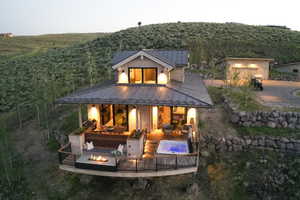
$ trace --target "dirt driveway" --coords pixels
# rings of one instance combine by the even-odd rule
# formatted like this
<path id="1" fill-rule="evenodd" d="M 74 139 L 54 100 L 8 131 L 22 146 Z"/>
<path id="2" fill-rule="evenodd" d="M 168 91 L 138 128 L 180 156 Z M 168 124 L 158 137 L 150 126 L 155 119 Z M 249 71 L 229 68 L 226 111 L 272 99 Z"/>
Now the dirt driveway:
<path id="1" fill-rule="evenodd" d="M 300 97 L 297 96 L 293 94 L 296 90 L 300 90 L 300 82 L 286 81 L 285 81 L 264 80 L 263 83 L 264 90 L 256 92 L 259 101 L 263 104 L 267 106 L 282 107 L 300 107 Z M 219 87 L 224 85 L 224 81 L 220 80 L 206 80 L 204 81 L 207 86 L 215 86 Z"/>
<path id="2" fill-rule="evenodd" d="M 264 104 L 268 106 L 275 106 L 294 107 L 300 107 L 300 96 L 295 96 L 297 95 L 293 94 L 296 90 L 300 90 L 300 82 L 287 81 L 283 81 L 265 80 L 263 83 L 264 90 L 261 92 L 257 92 L 257 95 L 259 99 Z"/>

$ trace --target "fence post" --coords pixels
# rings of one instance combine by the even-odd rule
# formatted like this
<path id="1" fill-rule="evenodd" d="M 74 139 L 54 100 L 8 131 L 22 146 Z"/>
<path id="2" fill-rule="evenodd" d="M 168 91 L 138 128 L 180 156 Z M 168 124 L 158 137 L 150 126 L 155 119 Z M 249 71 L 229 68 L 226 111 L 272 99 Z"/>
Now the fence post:
<path id="1" fill-rule="evenodd" d="M 157 157 L 155 157 L 155 159 L 156 171 L 158 171 L 157 164 Z"/>
<path id="2" fill-rule="evenodd" d="M 62 156 L 60 152 L 58 152 L 59 164 L 62 164 Z"/>
<path id="3" fill-rule="evenodd" d="M 115 163 L 117 169 L 118 167 L 117 156 L 115 156 Z"/>
<path id="4" fill-rule="evenodd" d="M 136 157 L 136 172 L 138 172 L 138 162 Z"/>
<path id="5" fill-rule="evenodd" d="M 73 157 L 73 161 L 74 161 L 73 165 L 75 166 L 76 159 L 76 155 L 74 153 Z"/>
<path id="6" fill-rule="evenodd" d="M 175 159 L 175 169 L 179 168 L 178 167 L 177 165 L 178 165 L 177 155 L 174 156 L 176 156 Z"/>

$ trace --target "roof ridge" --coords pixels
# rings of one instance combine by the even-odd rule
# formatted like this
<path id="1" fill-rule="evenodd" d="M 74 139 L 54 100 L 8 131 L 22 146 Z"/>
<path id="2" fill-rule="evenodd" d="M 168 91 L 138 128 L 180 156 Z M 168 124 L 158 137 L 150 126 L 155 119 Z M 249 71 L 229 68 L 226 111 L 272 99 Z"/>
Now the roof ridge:
<path id="1" fill-rule="evenodd" d="M 144 50 L 140 50 L 156 58 L 165 63 L 170 65 L 175 66 L 175 63 L 170 63 L 167 58 L 164 58 L 166 57 L 159 55 L 155 55 L 157 54 L 153 53 L 154 52 L 158 50 L 149 50 L 150 51 Z M 152 51 L 152 54 L 151 52 L 151 51 Z"/>
<path id="2" fill-rule="evenodd" d="M 179 93 L 187 96 L 200 102 L 205 104 L 209 106 L 213 106 L 212 105 L 197 98 L 186 93 L 172 87 L 167 85 L 164 86 L 167 88 L 173 90 Z"/>

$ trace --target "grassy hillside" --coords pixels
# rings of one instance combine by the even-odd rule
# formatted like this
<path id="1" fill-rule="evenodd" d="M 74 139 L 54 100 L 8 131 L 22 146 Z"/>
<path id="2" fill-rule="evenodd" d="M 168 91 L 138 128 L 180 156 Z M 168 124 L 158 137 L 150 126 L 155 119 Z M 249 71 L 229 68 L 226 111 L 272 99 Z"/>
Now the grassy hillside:
<path id="1" fill-rule="evenodd" d="M 202 59 L 215 58 L 219 59 L 226 56 L 267 57 L 273 57 L 280 63 L 300 61 L 300 32 L 292 31 L 285 29 L 229 23 L 224 24 L 212 23 L 169 23 L 167 24 L 160 24 L 143 26 L 139 28 L 131 28 L 110 34 L 85 43 L 77 44 L 70 47 L 58 49 L 51 49 L 46 52 L 38 52 L 34 56 L 26 57 L 18 56 L 13 59 L 0 61 L 0 85 L 4 87 L 0 87 L 0 112 L 7 111 L 19 105 L 27 104 L 34 105 L 39 105 L 45 102 L 53 102 L 56 98 L 84 85 L 91 85 L 104 79 L 111 77 L 110 62 L 113 53 L 118 50 L 123 50 L 147 48 L 170 49 L 188 49 L 192 51 L 191 61 L 195 63 Z"/>
<path id="2" fill-rule="evenodd" d="M 9 58 L 20 55 L 31 55 L 35 54 L 39 52 L 44 52 L 51 48 L 61 48 L 66 47 L 72 45 L 76 43 L 81 43 L 89 41 L 94 39 L 100 36 L 105 35 L 105 33 L 76 33 L 72 34 L 54 34 L 34 36 L 17 36 L 10 38 L 0 38 L 0 58 L 5 58 L 3 57 Z"/>

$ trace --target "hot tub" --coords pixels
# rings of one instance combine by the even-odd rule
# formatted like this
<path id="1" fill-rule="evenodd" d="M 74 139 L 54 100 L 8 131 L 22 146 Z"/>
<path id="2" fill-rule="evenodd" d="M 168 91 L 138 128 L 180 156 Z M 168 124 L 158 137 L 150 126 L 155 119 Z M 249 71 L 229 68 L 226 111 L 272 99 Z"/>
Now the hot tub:
<path id="1" fill-rule="evenodd" d="M 157 153 L 160 154 L 187 154 L 189 153 L 189 149 L 188 142 L 184 140 L 185 141 L 181 140 L 179 141 L 173 140 L 161 140 L 157 149 Z"/>

